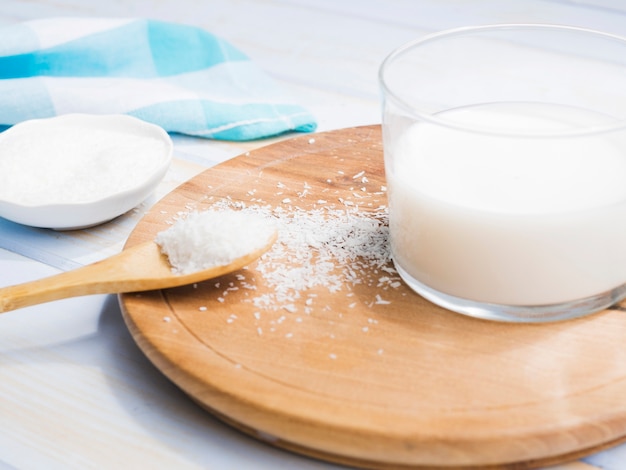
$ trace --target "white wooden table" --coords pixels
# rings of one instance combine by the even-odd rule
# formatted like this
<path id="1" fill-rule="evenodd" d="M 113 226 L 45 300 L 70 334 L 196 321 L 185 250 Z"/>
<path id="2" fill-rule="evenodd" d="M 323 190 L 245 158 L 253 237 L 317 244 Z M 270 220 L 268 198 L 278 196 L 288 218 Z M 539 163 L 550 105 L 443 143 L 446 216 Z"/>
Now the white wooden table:
<path id="1" fill-rule="evenodd" d="M 0 468 L 38 469 L 73 468 L 162 468 L 271 469 L 280 468 L 319 469 L 339 468 L 264 445 L 235 431 L 203 412 L 154 368 L 135 345 L 124 324 L 115 296 L 93 296 L 49 303 L 0 316 Z M 272 75 L 317 115 L 320 131 L 380 122 L 377 70 L 382 59 L 396 46 L 432 31 L 475 24 L 514 22 L 571 24 L 626 35 L 626 2 L 617 0 L 169 0 L 0 0 L 0 26 L 48 16 L 122 16 L 146 17 L 198 25 L 232 42 Z M 145 209 L 180 183 L 212 165 L 272 142 L 226 143 L 175 136 L 175 163 L 155 195 L 134 211 L 106 225 L 71 234 L 26 228 L 0 219 L 0 286 L 26 281 L 89 263 L 118 252 Z M 571 470 L 596 469 L 617 470 L 626 468 L 626 444 L 557 468 Z"/>

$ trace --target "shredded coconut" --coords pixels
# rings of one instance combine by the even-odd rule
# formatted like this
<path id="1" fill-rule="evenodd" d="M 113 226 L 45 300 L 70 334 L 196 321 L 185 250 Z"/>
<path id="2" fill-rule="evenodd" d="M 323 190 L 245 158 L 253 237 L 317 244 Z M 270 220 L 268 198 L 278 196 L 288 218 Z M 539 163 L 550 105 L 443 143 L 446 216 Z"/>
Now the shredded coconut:
<path id="1" fill-rule="evenodd" d="M 184 274 L 228 264 L 241 257 L 262 248 L 275 233 L 275 228 L 266 217 L 248 212 L 244 212 L 233 210 L 209 210 L 201 212 L 193 212 L 175 222 L 171 227 L 157 234 L 155 241 L 160 247 L 162 252 L 166 254 L 174 272 Z"/>
<path id="2" fill-rule="evenodd" d="M 257 309 L 284 309 L 294 314 L 302 292 L 321 286 L 336 294 L 348 285 L 366 284 L 381 287 L 396 282 L 398 277 L 378 276 L 372 279 L 365 279 L 363 273 L 368 270 L 388 272 L 391 258 L 388 242 L 387 209 L 382 207 L 374 211 L 364 211 L 355 206 L 345 206 L 339 209 L 327 206 L 306 210 L 293 206 L 288 208 L 234 203 L 227 199 L 214 203 L 212 211 L 231 210 L 235 206 L 243 213 L 273 219 L 279 234 L 278 240 L 269 251 L 257 264 L 255 269 L 262 274 L 265 281 L 273 289 L 273 293 L 260 295 L 251 300 Z M 312 297 L 305 300 L 305 306 L 311 306 L 314 301 Z M 376 297 L 375 304 L 385 304 L 381 297 Z"/>
<path id="3" fill-rule="evenodd" d="M 247 188 L 248 201 L 235 201 L 229 197 L 220 198 L 209 195 L 202 202 L 213 212 L 238 212 L 246 217 L 270 220 L 278 233 L 278 241 L 255 264 L 250 276 L 239 273 L 227 287 L 215 282 L 215 288 L 222 290 L 213 298 L 227 309 L 229 300 L 228 291 L 240 289 L 235 301 L 250 304 L 252 326 L 258 336 L 289 339 L 298 337 L 298 328 L 314 316 L 328 317 L 329 339 L 337 338 L 332 331 L 335 321 L 328 316 L 334 314 L 339 320 L 348 315 L 359 305 L 369 309 L 383 308 L 391 302 L 384 292 L 402 286 L 399 276 L 391 263 L 387 206 L 381 203 L 379 196 L 384 195 L 386 187 L 379 186 L 368 192 L 366 171 L 356 171 L 342 177 L 359 184 L 347 192 L 328 186 L 321 188 L 314 184 L 276 182 L 273 196 L 276 201 L 273 205 L 259 199 L 255 187 Z M 379 320 L 369 318 L 355 328 L 362 334 L 374 336 Z M 341 296 L 346 300 L 329 303 L 329 296 L 321 294 L 323 289 L 333 296 Z M 228 313 L 224 319 L 225 323 L 234 323 L 234 317 Z M 332 352 L 328 357 L 337 361 L 340 356 Z M 333 169 L 332 173 L 344 176 L 344 172 Z M 382 356 L 383 348 L 373 348 Z M 358 288 L 358 302 L 355 294 Z"/>

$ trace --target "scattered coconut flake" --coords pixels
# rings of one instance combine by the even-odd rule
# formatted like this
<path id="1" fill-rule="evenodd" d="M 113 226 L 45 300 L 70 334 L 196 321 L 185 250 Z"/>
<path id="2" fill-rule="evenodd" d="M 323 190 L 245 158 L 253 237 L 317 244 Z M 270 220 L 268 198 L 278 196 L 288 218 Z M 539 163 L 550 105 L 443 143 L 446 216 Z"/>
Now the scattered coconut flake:
<path id="1" fill-rule="evenodd" d="M 384 300 L 381 298 L 380 294 L 377 294 L 375 303 L 379 305 L 387 305 L 391 303 L 390 301 Z"/>

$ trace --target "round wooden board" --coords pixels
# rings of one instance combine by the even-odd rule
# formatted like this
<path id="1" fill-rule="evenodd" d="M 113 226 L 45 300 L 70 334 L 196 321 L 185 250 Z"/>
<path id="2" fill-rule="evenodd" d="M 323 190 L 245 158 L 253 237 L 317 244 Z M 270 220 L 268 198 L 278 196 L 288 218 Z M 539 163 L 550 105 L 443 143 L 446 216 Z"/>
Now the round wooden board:
<path id="1" fill-rule="evenodd" d="M 619 306 L 582 319 L 542 325 L 505 324 L 479 320 L 452 313 L 432 305 L 405 287 L 375 282 L 387 273 L 366 268 L 357 274 L 362 284 L 346 284 L 336 293 L 321 285 L 305 291 L 290 306 L 257 307 L 252 299 L 274 292 L 256 263 L 241 272 L 193 286 L 120 296 L 124 317 L 135 340 L 152 362 L 190 397 L 228 423 L 268 443 L 330 461 L 371 468 L 531 468 L 571 460 L 622 441 L 626 435 L 626 314 Z M 129 239 L 127 246 L 153 238 L 178 212 L 205 209 L 224 198 L 303 212 L 322 205 L 350 209 L 357 203 L 365 212 L 386 203 L 380 127 L 371 126 L 296 137 L 243 155 L 200 174 L 165 197 L 143 218 Z M 287 253 L 278 263 L 290 263 Z"/>

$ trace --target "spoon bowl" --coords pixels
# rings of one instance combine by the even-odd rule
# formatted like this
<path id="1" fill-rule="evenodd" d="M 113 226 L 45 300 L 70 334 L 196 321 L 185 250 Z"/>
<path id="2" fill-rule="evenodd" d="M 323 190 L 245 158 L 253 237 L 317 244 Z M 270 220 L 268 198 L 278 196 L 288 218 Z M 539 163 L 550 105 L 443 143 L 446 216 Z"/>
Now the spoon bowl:
<path id="1" fill-rule="evenodd" d="M 253 251 L 244 254 L 226 264 L 217 265 L 190 273 L 180 274 L 172 271 L 172 266 L 155 241 L 145 242 L 126 249 L 118 254 L 98 262 L 74 270 L 26 283 L 0 288 L 0 313 L 55 300 L 84 295 L 135 292 L 176 287 L 215 278 L 238 270 L 251 263 L 269 250 L 278 237 L 275 231 L 264 245 Z"/>

